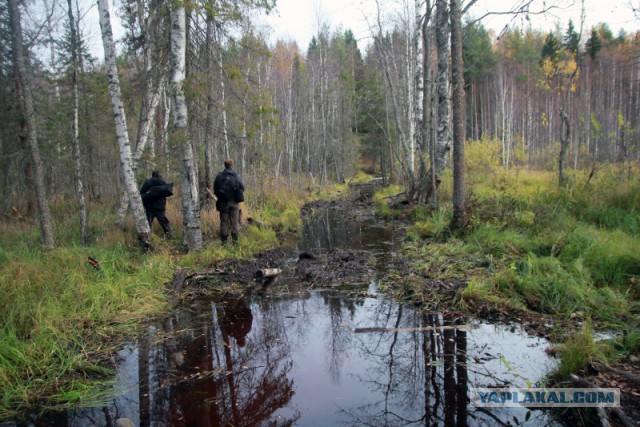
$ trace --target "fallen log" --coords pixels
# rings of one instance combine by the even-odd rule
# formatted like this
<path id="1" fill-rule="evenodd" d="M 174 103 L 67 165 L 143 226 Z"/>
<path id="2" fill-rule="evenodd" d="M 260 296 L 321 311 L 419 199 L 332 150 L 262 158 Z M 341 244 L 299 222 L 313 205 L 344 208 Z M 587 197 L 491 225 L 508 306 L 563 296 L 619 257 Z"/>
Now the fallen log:
<path id="1" fill-rule="evenodd" d="M 194 282 L 206 279 L 220 275 L 223 275 L 228 273 L 222 270 L 214 270 L 212 271 L 200 273 L 195 273 L 190 275 L 185 278 L 186 281 L 190 281 Z"/>
<path id="2" fill-rule="evenodd" d="M 357 328 L 353 331 L 356 333 L 389 332 L 424 332 L 429 331 L 450 330 L 454 330 L 469 331 L 475 328 L 475 326 L 466 324 L 464 325 L 451 325 L 439 326 L 417 327 L 394 328 L 390 327 L 389 328 L 383 327 L 365 327 Z"/>
<path id="3" fill-rule="evenodd" d="M 612 412 L 624 427 L 634 427 L 635 423 L 627 416 L 621 408 L 617 407 L 606 407 L 608 408 L 597 407 L 596 409 L 600 418 L 602 426 L 610 426 L 610 418 L 607 412 Z M 592 382 L 574 374 L 570 374 L 570 381 L 576 386 L 583 388 L 601 388 L 600 386 Z"/>
<path id="4" fill-rule="evenodd" d="M 187 275 L 187 271 L 185 268 L 181 268 L 181 269 L 177 271 L 171 284 L 170 288 L 173 293 L 178 294 L 180 293 L 183 287 L 186 280 Z"/>
<path id="5" fill-rule="evenodd" d="M 282 273 L 282 270 L 277 268 L 265 268 L 263 269 L 257 270 L 255 273 L 255 277 L 259 279 L 262 278 L 267 278 L 276 277 Z"/>
<path id="6" fill-rule="evenodd" d="M 255 272 L 255 277 L 257 281 L 264 279 L 260 289 L 258 290 L 258 294 L 262 295 L 266 292 L 267 288 L 275 282 L 282 272 L 282 270 L 277 268 L 264 268 Z"/>
<path id="7" fill-rule="evenodd" d="M 198 282 L 202 280 L 206 280 L 216 276 L 220 276 L 222 275 L 229 274 L 228 272 L 221 270 L 214 270 L 212 271 L 206 271 L 203 273 L 197 273 L 191 274 L 187 276 L 185 282 L 194 283 Z"/>
<path id="8" fill-rule="evenodd" d="M 603 364 L 597 364 L 596 368 L 605 370 L 624 377 L 636 383 L 640 384 L 640 376 L 636 374 L 622 370 L 614 368 L 606 364 L 602 363 Z"/>

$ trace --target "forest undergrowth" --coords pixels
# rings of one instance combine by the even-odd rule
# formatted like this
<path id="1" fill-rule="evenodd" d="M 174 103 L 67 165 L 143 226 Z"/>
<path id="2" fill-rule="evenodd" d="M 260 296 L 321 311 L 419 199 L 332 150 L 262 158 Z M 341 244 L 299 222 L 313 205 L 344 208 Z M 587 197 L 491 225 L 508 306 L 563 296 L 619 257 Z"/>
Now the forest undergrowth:
<path id="1" fill-rule="evenodd" d="M 213 207 L 203 206 L 201 221 L 206 244 L 202 251 L 187 253 L 181 249 L 181 218 L 179 197 L 169 199 L 167 210 L 174 232 L 172 240 L 164 240 L 158 224 L 154 223 L 151 251 L 142 251 L 137 242 L 132 222 L 123 230 L 115 226 L 115 216 L 94 205 L 91 211 L 92 246 L 84 247 L 76 243 L 79 239 L 79 229 L 72 202 L 59 201 L 51 208 L 55 215 L 57 248 L 46 252 L 40 248 L 38 228 L 29 222 L 0 223 L 0 305 L 4 309 L 0 321 L 0 383 L 3 389 L 0 404 L 0 421 L 11 419 L 34 407 L 45 408 L 95 404 L 112 392 L 113 365 L 111 359 L 124 340 L 133 336 L 141 323 L 170 310 L 167 295 L 167 286 L 177 269 L 184 268 L 191 272 L 206 271 L 222 259 L 250 257 L 253 253 L 278 246 L 283 235 L 296 231 L 300 224 L 299 207 L 309 198 L 325 197 L 320 191 L 296 192 L 279 183 L 264 181 L 250 191 L 243 206 L 244 221 L 251 216 L 261 227 L 248 225 L 243 227 L 238 246 L 221 246 L 217 235 L 219 224 L 218 214 Z"/>
<path id="2" fill-rule="evenodd" d="M 469 226 L 462 232 L 452 233 L 450 227 L 452 212 L 447 206 L 451 189 L 444 187 L 440 210 L 434 211 L 425 206 L 415 206 L 410 213 L 413 224 L 408 231 L 409 244 L 405 248 L 405 254 L 415 260 L 416 266 L 427 277 L 441 279 L 456 277 L 467 282 L 467 286 L 456 297 L 457 306 L 472 313 L 487 305 L 512 313 L 537 313 L 559 321 L 550 338 L 560 344 L 557 349 L 562 357 L 556 379 L 563 381 L 572 373 L 581 374 L 598 364 L 613 364 L 637 358 L 640 352 L 640 173 L 637 168 L 632 172 L 613 165 L 602 169 L 590 180 L 587 171 L 572 173 L 570 186 L 558 189 L 556 173 L 522 169 L 487 168 L 470 173 Z M 390 209 L 384 198 L 378 199 L 378 211 L 390 215 Z M 595 337 L 597 332 L 606 332 L 613 338 L 597 341 Z M 411 289 L 428 297 L 431 289 Z M 578 330 L 569 330 L 561 325 L 576 325 Z"/>
<path id="3" fill-rule="evenodd" d="M 400 189 L 391 185 L 375 196 L 378 215 L 384 218 L 408 217 L 410 221 L 404 253 L 426 277 L 437 279 L 457 278 L 468 284 L 456 297 L 456 306 L 472 313 L 487 304 L 506 311 L 539 313 L 549 317 L 583 324 L 579 331 L 556 330 L 562 356 L 558 378 L 585 371 L 595 363 L 612 364 L 640 354 L 640 182 L 637 169 L 631 174 L 614 166 L 602 169 L 589 181 L 586 172 L 574 172 L 569 187 L 558 190 L 555 173 L 523 169 L 477 167 L 470 155 L 469 168 L 469 226 L 462 233 L 451 233 L 450 176 L 443 181 L 439 211 L 419 205 L 401 213 L 390 206 L 388 196 Z M 261 226 L 245 225 L 238 246 L 222 246 L 217 238 L 218 216 L 212 206 L 204 205 L 202 212 L 202 228 L 206 243 L 204 250 L 186 254 L 181 248 L 179 199 L 169 199 L 168 212 L 175 234 L 172 240 L 165 240 L 156 223 L 152 237 L 153 249 L 146 253 L 138 247 L 132 223 L 124 231 L 114 226 L 115 217 L 95 206 L 91 211 L 92 246 L 78 246 L 79 232 L 72 202 L 58 201 L 55 207 L 57 249 L 42 252 L 36 226 L 18 221 L 0 224 L 0 304 L 6 308 L 0 323 L 0 383 L 5 384 L 0 405 L 0 420 L 9 419 L 34 406 L 86 405 L 99 402 L 111 392 L 112 357 L 124 340 L 131 337 L 142 322 L 168 311 L 167 286 L 178 268 L 204 272 L 226 258 L 245 258 L 278 245 L 301 226 L 299 209 L 306 201 L 334 197 L 346 186 L 312 191 L 295 191 L 280 183 L 264 181 L 254 186 L 243 206 L 243 219 L 250 217 Z M 433 290 L 416 282 L 410 292 L 432 298 Z M 614 338 L 608 341 L 596 341 L 595 331 L 612 331 Z"/>

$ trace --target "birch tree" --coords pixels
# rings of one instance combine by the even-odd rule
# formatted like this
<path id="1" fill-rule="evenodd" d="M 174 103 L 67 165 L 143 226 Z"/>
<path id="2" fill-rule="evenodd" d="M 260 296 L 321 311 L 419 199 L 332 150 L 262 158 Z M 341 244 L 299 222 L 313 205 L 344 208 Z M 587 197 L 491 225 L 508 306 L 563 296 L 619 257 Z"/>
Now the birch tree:
<path id="1" fill-rule="evenodd" d="M 424 203 L 435 191 L 435 187 L 429 178 L 427 160 L 431 158 L 430 152 L 432 123 L 431 118 L 432 83 L 431 78 L 431 47 L 429 31 L 429 25 L 433 8 L 430 0 L 415 0 L 416 33 L 415 37 L 416 51 L 416 73 L 415 73 L 417 101 L 416 105 L 417 109 L 416 117 L 417 123 L 417 143 L 419 170 L 418 186 L 414 197 L 420 203 Z M 424 4 L 424 15 L 422 12 Z"/>
<path id="2" fill-rule="evenodd" d="M 372 29 L 374 43 L 373 43 L 381 62 L 383 74 L 385 78 L 386 85 L 395 127 L 395 132 L 397 135 L 397 148 L 402 152 L 399 156 L 395 150 L 396 158 L 402 166 L 403 177 L 405 181 L 405 187 L 409 190 L 408 193 L 412 193 L 415 186 L 415 177 L 409 164 L 408 165 L 409 151 L 407 136 L 404 128 L 400 106 L 400 92 L 396 80 L 392 74 L 394 68 L 393 39 L 388 42 L 384 36 L 381 16 L 382 14 L 380 4 L 376 0 L 377 9 L 376 26 L 375 33 Z M 389 48 L 390 52 L 384 49 Z"/>
<path id="3" fill-rule="evenodd" d="M 147 19 L 139 18 L 140 33 L 139 37 L 143 53 L 143 69 L 141 75 L 142 96 L 137 134 L 132 158 L 134 173 L 137 169 L 138 163 L 151 137 L 151 128 L 153 116 L 156 112 L 165 88 L 165 78 L 166 65 L 161 58 L 166 55 L 166 50 L 162 48 L 163 30 L 165 26 L 165 21 L 158 1 L 153 1 L 149 6 L 149 10 Z M 120 227 L 124 227 L 125 219 L 129 204 L 126 189 L 122 196 L 116 214 L 116 222 Z"/>
<path id="4" fill-rule="evenodd" d="M 78 61 L 78 50 L 79 46 L 75 20 L 73 10 L 72 0 L 68 0 L 68 13 L 70 32 L 71 66 L 72 117 L 72 123 L 71 127 L 72 135 L 72 150 L 74 161 L 76 180 L 76 193 L 78 202 L 78 206 L 80 226 L 80 244 L 84 246 L 89 244 L 87 211 L 84 188 L 84 181 L 79 136 L 79 121 L 78 72 L 79 68 Z"/>
<path id="5" fill-rule="evenodd" d="M 42 244 L 45 249 L 52 249 L 55 245 L 54 241 L 51 216 L 45 188 L 42 164 L 38 142 L 33 99 L 31 92 L 30 80 L 27 71 L 26 58 L 23 41 L 22 31 L 21 16 L 17 0 L 8 0 L 13 56 L 14 79 L 18 98 L 18 107 L 21 117 L 21 131 L 20 138 L 26 141 L 30 151 L 33 171 L 33 178 L 40 229 L 40 235 Z"/>
<path id="6" fill-rule="evenodd" d="M 438 71 L 436 80 L 437 84 L 437 123 L 436 127 L 437 131 L 435 146 L 433 153 L 431 174 L 431 178 L 433 185 L 433 192 L 431 195 L 431 201 L 433 206 L 437 206 L 437 190 L 442 179 L 447 154 L 450 150 L 450 134 L 449 130 L 450 114 L 450 84 L 449 64 L 450 60 L 449 49 L 449 12 L 446 0 L 437 0 L 436 5 L 436 41 L 438 60 Z"/>
<path id="7" fill-rule="evenodd" d="M 187 30 L 185 6 L 181 2 L 171 9 L 171 64 L 172 70 L 171 85 L 173 120 L 173 126 L 170 138 L 172 144 L 179 146 L 182 152 L 181 173 L 181 181 L 183 224 L 183 244 L 191 250 L 200 250 L 203 245 L 203 239 L 201 227 L 197 171 L 192 147 L 187 135 L 188 117 L 187 105 L 183 86 L 185 75 L 186 51 L 186 34 Z"/>
<path id="8" fill-rule="evenodd" d="M 98 0 L 98 7 L 107 72 L 116 133 L 120 154 L 120 164 L 126 190 L 128 194 L 136 230 L 139 238 L 143 245 L 149 245 L 150 228 L 136 183 L 132 154 L 127 128 L 125 111 L 123 106 L 114 45 L 110 19 L 109 4 L 108 0 Z"/>

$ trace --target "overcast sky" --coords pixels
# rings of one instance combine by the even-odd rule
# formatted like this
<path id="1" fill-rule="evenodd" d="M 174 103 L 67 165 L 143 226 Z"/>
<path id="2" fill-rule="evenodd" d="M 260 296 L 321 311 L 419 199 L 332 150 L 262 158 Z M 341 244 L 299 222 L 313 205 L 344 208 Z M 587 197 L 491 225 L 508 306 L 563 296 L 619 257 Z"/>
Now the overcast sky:
<path id="1" fill-rule="evenodd" d="M 313 35 L 317 33 L 321 23 L 328 23 L 330 28 L 352 29 L 358 39 L 361 48 L 367 44 L 370 32 L 367 22 L 375 24 L 376 12 L 375 0 L 278 0 L 277 12 L 265 20 L 274 29 L 270 40 L 274 41 L 279 38 L 291 38 L 296 40 L 304 52 Z M 585 31 L 598 22 L 606 22 L 616 35 L 621 27 L 628 31 L 634 31 L 640 28 L 640 21 L 633 16 L 628 0 L 585 0 L 586 20 Z M 530 16 L 533 29 L 551 30 L 559 24 L 565 29 L 569 19 L 573 19 L 577 30 L 580 22 L 581 1 L 556 0 L 555 4 L 562 6 L 543 16 Z M 516 5 L 522 4 L 524 0 L 479 0 L 471 11 L 472 16 L 479 17 L 490 11 L 509 11 Z M 482 21 L 486 28 L 500 31 L 509 22 L 519 26 L 528 25 L 523 16 L 515 19 L 508 16 L 488 16 Z M 390 18 L 401 13 L 403 0 L 379 0 L 385 16 Z M 531 10 L 539 10 L 544 1 L 536 0 Z M 554 0 L 546 0 L 546 4 L 554 4 Z"/>
<path id="2" fill-rule="evenodd" d="M 265 18 L 264 25 L 270 27 L 270 40 L 273 44 L 279 38 L 296 40 L 301 50 L 305 51 L 313 35 L 317 33 L 322 24 L 326 24 L 332 29 L 351 29 L 359 41 L 359 45 L 362 50 L 369 42 L 369 24 L 375 24 L 376 16 L 376 0 L 277 0 L 277 9 Z M 640 29 L 640 19 L 633 16 L 629 3 L 636 0 L 585 0 L 586 10 L 585 32 L 593 25 L 606 21 L 615 35 L 622 28 L 629 32 Z M 555 0 L 562 7 L 554 10 L 545 16 L 531 16 L 531 26 L 535 29 L 551 30 L 558 25 L 565 29 L 569 19 L 573 19 L 577 30 L 580 22 L 580 0 Z M 95 0 L 80 0 L 81 7 L 86 14 L 85 23 L 85 30 L 90 40 L 91 51 L 102 60 L 102 44 Z M 479 0 L 471 11 L 472 16 L 478 17 L 489 11 L 507 11 L 526 0 Z M 507 23 L 522 26 L 528 24 L 523 17 L 514 18 L 506 16 L 488 16 L 482 21 L 486 28 L 500 32 Z M 413 4 L 412 0 L 379 0 L 385 21 L 400 16 L 403 2 Z M 116 37 L 122 36 L 122 29 L 113 10 L 119 0 L 111 0 L 112 23 Z M 544 0 L 534 0 L 532 11 L 540 7 Z M 545 4 L 553 4 L 554 0 L 546 0 Z"/>

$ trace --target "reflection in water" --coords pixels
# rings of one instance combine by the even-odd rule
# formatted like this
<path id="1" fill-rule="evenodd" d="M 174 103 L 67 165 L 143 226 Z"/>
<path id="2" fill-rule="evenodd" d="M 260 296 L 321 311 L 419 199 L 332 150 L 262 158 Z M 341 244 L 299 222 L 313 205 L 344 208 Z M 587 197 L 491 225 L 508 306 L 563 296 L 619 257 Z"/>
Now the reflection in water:
<path id="1" fill-rule="evenodd" d="M 534 411 L 528 416 L 525 408 L 473 408 L 468 403 L 469 388 L 484 386 L 525 386 L 542 378 L 552 364 L 543 351 L 546 342 L 505 326 L 476 323 L 472 330 L 439 328 L 463 323 L 463 319 L 449 319 L 397 304 L 382 297 L 347 297 L 338 291 L 317 291 L 292 300 L 268 295 L 262 298 L 229 300 L 207 305 L 203 313 L 179 312 L 165 322 L 151 326 L 147 337 L 121 352 L 120 385 L 129 387 L 128 392 L 104 408 L 80 409 L 52 418 L 40 419 L 35 425 L 89 426 L 114 425 L 118 418 L 128 418 L 137 426 L 228 426 L 283 425 L 480 425 L 508 424 L 528 419 L 528 425 L 548 425 L 551 421 L 543 411 Z M 403 329 L 395 332 L 354 333 L 355 328 L 373 326 Z M 429 326 L 432 330 L 412 331 L 404 328 L 423 328 Z"/>
<path id="2" fill-rule="evenodd" d="M 291 289 L 284 296 L 273 290 L 265 294 L 205 303 L 201 307 L 178 311 L 165 321 L 149 325 L 147 334 L 121 351 L 117 383 L 125 393 L 101 408 L 88 408 L 47 415 L 31 421 L 29 425 L 74 426 L 116 426 L 116 420 L 126 418 L 137 426 L 219 426 L 294 425 L 511 425 L 518 422 L 530 425 L 548 425 L 553 423 L 545 411 L 522 408 L 476 408 L 469 405 L 468 396 L 470 387 L 514 386 L 524 387 L 543 378 L 554 363 L 545 353 L 546 341 L 528 336 L 517 327 L 482 323 L 474 319 L 448 318 L 436 313 L 428 313 L 377 295 L 375 282 L 358 291 Z M 319 233 L 307 228 L 306 247 L 298 249 L 321 252 L 334 248 L 341 235 L 357 236 L 358 245 L 378 241 L 372 251 L 379 254 L 389 250 L 393 237 L 387 234 L 376 240 L 368 227 L 339 229 L 345 225 L 324 215 Z M 361 327 L 395 328 L 403 331 L 353 333 Z M 473 329 L 441 328 L 474 323 Z M 375 260 L 383 265 L 384 255 Z"/>
<path id="3" fill-rule="evenodd" d="M 368 250 L 376 253 L 389 251 L 397 241 L 397 231 L 392 226 L 382 227 L 374 219 L 360 220 L 352 216 L 348 212 L 338 209 L 321 209 L 310 218 L 306 218 L 303 224 L 300 239 L 297 246 L 299 251 L 307 251 L 317 254 L 323 254 L 333 249 L 353 249 Z"/>

